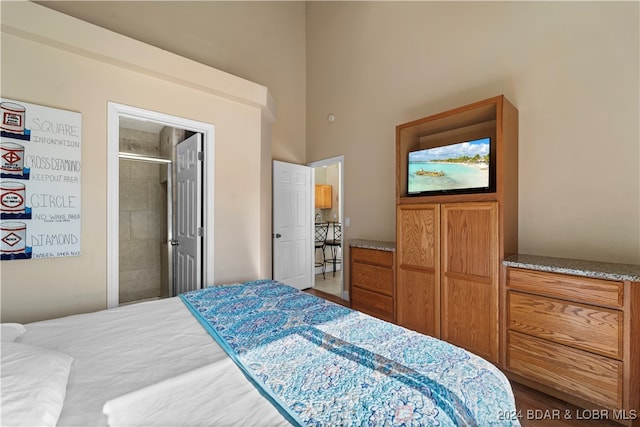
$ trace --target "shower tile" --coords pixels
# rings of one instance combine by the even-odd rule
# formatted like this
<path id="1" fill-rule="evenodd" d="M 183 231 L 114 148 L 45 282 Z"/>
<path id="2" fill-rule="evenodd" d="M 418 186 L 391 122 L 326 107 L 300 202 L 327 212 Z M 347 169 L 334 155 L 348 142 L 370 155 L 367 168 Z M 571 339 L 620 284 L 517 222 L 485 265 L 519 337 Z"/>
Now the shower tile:
<path id="1" fill-rule="evenodd" d="M 159 253 L 156 251 L 151 251 L 147 241 L 140 241 L 132 240 L 126 245 L 119 248 L 119 256 L 120 272 L 141 269 L 151 268 L 154 266 L 153 255 Z"/>
<path id="2" fill-rule="evenodd" d="M 120 130 L 120 151 L 144 155 L 152 155 L 157 156 L 159 149 L 159 135 L 152 132 L 148 132 L 130 129 L 122 128 Z"/>
<path id="3" fill-rule="evenodd" d="M 119 164 L 119 176 L 122 181 L 123 177 L 125 179 L 129 179 L 130 177 L 130 169 L 131 165 L 133 162 L 129 160 L 124 159 L 120 159 Z"/>
<path id="4" fill-rule="evenodd" d="M 149 298 L 160 297 L 162 293 L 160 272 L 156 269 L 144 269 L 120 273 L 119 285 L 120 289 L 119 294 L 120 303 L 124 303 Z"/>
<path id="5" fill-rule="evenodd" d="M 150 209 L 159 211 L 165 209 L 167 199 L 167 195 L 166 186 L 156 181 L 148 181 L 148 205 Z"/>
<path id="6" fill-rule="evenodd" d="M 120 188 L 120 209 L 127 211 L 135 211 L 146 210 L 148 206 L 147 187 L 144 181 L 134 180 L 122 180 Z"/>
<path id="7" fill-rule="evenodd" d="M 159 165 L 157 163 L 153 163 L 141 161 L 137 161 L 134 165 L 131 166 L 130 175 L 132 179 L 158 180 L 159 169 Z"/>
<path id="8" fill-rule="evenodd" d="M 131 213 L 131 235 L 132 239 L 143 240 L 149 240 L 157 243 L 167 239 L 167 231 L 166 220 L 164 220 L 161 212 L 155 211 L 136 211 Z"/>
<path id="9" fill-rule="evenodd" d="M 120 244 L 127 241 L 131 239 L 131 214 L 128 212 L 121 209 L 119 213 L 119 238 Z"/>

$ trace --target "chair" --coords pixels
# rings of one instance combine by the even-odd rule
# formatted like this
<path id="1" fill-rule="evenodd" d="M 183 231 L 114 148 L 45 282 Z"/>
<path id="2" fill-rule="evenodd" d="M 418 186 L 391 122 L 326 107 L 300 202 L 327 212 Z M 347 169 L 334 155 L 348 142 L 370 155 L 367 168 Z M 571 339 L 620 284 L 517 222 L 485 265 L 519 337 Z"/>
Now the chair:
<path id="1" fill-rule="evenodd" d="M 325 278 L 325 266 L 326 262 L 325 253 L 325 249 L 327 238 L 329 223 L 315 223 L 315 258 L 316 260 L 314 264 L 315 267 L 322 267 L 323 278 Z M 322 262 L 317 261 L 318 256 L 316 252 L 320 249 L 322 253 Z"/>
<path id="2" fill-rule="evenodd" d="M 336 264 L 341 264 L 341 258 L 338 257 L 338 252 L 341 248 L 342 242 L 342 228 L 341 223 L 335 222 L 337 223 L 333 223 L 333 239 L 327 240 L 326 244 L 331 250 L 331 258 L 324 261 L 333 264 L 333 276 L 335 276 L 336 268 Z"/>

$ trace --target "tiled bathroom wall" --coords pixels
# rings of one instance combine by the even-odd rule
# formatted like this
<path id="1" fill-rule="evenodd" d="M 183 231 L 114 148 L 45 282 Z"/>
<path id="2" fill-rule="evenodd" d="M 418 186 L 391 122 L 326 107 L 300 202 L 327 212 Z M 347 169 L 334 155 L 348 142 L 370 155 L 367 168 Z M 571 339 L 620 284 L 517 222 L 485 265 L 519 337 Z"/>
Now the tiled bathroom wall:
<path id="1" fill-rule="evenodd" d="M 143 299 L 166 296 L 166 279 L 161 276 L 166 275 L 167 249 L 167 182 L 166 165 L 141 161 L 120 159 L 119 165 L 120 169 L 119 200 L 120 212 L 119 229 L 120 233 L 119 250 L 120 273 L 119 278 L 119 294 L 120 304 Z M 131 153 L 158 156 L 159 139 L 157 134 L 120 128 L 120 150 Z"/>

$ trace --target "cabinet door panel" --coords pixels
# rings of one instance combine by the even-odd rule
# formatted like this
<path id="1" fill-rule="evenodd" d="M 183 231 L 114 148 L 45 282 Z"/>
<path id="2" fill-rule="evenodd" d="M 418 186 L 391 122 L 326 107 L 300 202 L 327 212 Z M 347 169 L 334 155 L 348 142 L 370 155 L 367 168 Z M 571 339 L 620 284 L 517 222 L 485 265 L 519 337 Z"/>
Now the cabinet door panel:
<path id="1" fill-rule="evenodd" d="M 316 184 L 315 187 L 315 209 L 330 209 L 332 206 L 332 186 L 324 184 Z"/>
<path id="2" fill-rule="evenodd" d="M 443 235 L 442 242 L 443 252 L 442 257 L 443 271 L 490 278 L 495 274 L 495 263 L 498 257 L 497 252 L 497 203 L 465 203 L 463 204 L 445 204 L 442 208 L 442 229 Z"/>
<path id="3" fill-rule="evenodd" d="M 439 235 L 439 205 L 422 205 L 418 207 L 410 206 L 398 208 L 398 244 L 400 248 L 398 264 L 432 269 L 438 267 Z"/>
<path id="4" fill-rule="evenodd" d="M 442 339 L 464 348 L 493 362 L 497 362 L 498 356 L 497 340 L 498 334 L 497 304 L 490 282 L 476 282 L 464 280 L 449 279 L 445 281 L 446 286 L 443 290 L 443 315 L 441 330 Z"/>
<path id="5" fill-rule="evenodd" d="M 399 325 L 439 338 L 440 332 L 439 271 L 440 219 L 439 214 L 440 210 L 439 205 L 429 204 L 399 206 L 397 213 L 397 253 L 398 259 L 396 291 L 396 318 Z"/>
<path id="6" fill-rule="evenodd" d="M 467 203 L 443 204 L 441 208 L 442 222 L 441 287 L 441 308 L 442 312 L 441 333 L 443 339 L 477 354 L 495 363 L 498 362 L 499 333 L 498 328 L 498 278 L 498 214 L 497 203 Z"/>
<path id="7" fill-rule="evenodd" d="M 439 294 L 436 284 L 434 272 L 430 272 L 415 270 L 410 270 L 400 267 L 398 271 L 397 292 L 396 296 L 397 304 L 396 316 L 398 324 L 407 328 L 435 337 L 439 337 L 439 311 L 438 306 Z"/>

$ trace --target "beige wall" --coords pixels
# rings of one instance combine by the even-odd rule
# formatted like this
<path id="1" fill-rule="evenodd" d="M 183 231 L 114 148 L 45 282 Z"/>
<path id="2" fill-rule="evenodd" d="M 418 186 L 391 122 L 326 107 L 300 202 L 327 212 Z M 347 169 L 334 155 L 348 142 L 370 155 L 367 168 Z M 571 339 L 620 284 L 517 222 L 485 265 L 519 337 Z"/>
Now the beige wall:
<path id="1" fill-rule="evenodd" d="M 214 277 L 216 283 L 270 277 L 271 271 L 270 198 L 262 197 L 265 187 L 270 187 L 270 159 L 263 154 L 271 148 L 272 99 L 266 88 L 85 23 L 32 3 L 22 2 L 2 2 L 2 96 L 23 101 L 82 113 L 82 227 L 81 256 L 32 260 L 3 261 L 1 267 L 2 321 L 25 322 L 106 308 L 107 274 L 107 103 L 111 101 L 203 122 L 215 124 L 215 229 L 207 231 L 215 244 Z"/>
<path id="2" fill-rule="evenodd" d="M 298 1 L 273 2 L 269 1 L 121 1 L 117 2 L 75 1 L 53 1 L 47 0 L 38 3 L 119 33 L 268 87 L 277 105 L 278 119 L 273 125 L 272 155 L 274 159 L 297 163 L 306 163 L 305 132 L 306 128 L 305 33 L 305 3 Z"/>
<path id="3" fill-rule="evenodd" d="M 395 239 L 395 125 L 504 93 L 520 112 L 519 175 L 519 252 L 524 253 L 640 264 L 639 2 L 311 2 L 307 4 L 307 161 L 312 161 L 345 154 L 345 217 L 351 217 L 351 227 L 346 229 L 346 238 Z M 333 123 L 326 121 L 329 113 L 336 115 Z"/>
<path id="4" fill-rule="evenodd" d="M 395 125 L 502 93 L 520 110 L 520 252 L 527 253 L 640 263 L 639 33 L 638 2 L 117 2 L 44 2 L 52 7 L 82 8 L 87 15 L 113 17 L 130 36 L 269 87 L 278 106 L 278 121 L 272 126 L 268 119 L 273 106 L 261 87 L 146 47 L 47 13 L 43 7 L 1 2 L 3 25 L 14 23 L 10 33 L 2 32 L 2 96 L 83 112 L 83 170 L 83 188 L 82 257 L 38 260 L 1 263 L 2 319 L 24 321 L 105 307 L 106 294 L 106 102 L 110 100 L 216 124 L 216 248 L 217 283 L 251 278 L 271 270 L 270 158 L 303 163 L 345 154 L 345 216 L 352 219 L 345 238 L 395 239 Z M 20 19 L 46 33 L 63 33 L 74 48 L 31 37 L 20 29 Z M 196 28 L 206 36 L 185 45 L 180 31 Z M 156 73 L 125 65 L 136 60 L 156 65 Z M 188 68 L 188 79 L 209 82 L 185 87 L 183 64 Z M 85 51 L 85 44 L 107 51 L 106 57 Z M 14 20 L 15 7 L 31 8 Z M 337 115 L 334 123 L 326 121 L 328 112 Z M 237 162 L 255 169 L 236 170 Z M 230 90 L 239 102 L 228 102 Z M 119 50 L 125 60 L 114 60 Z"/>

